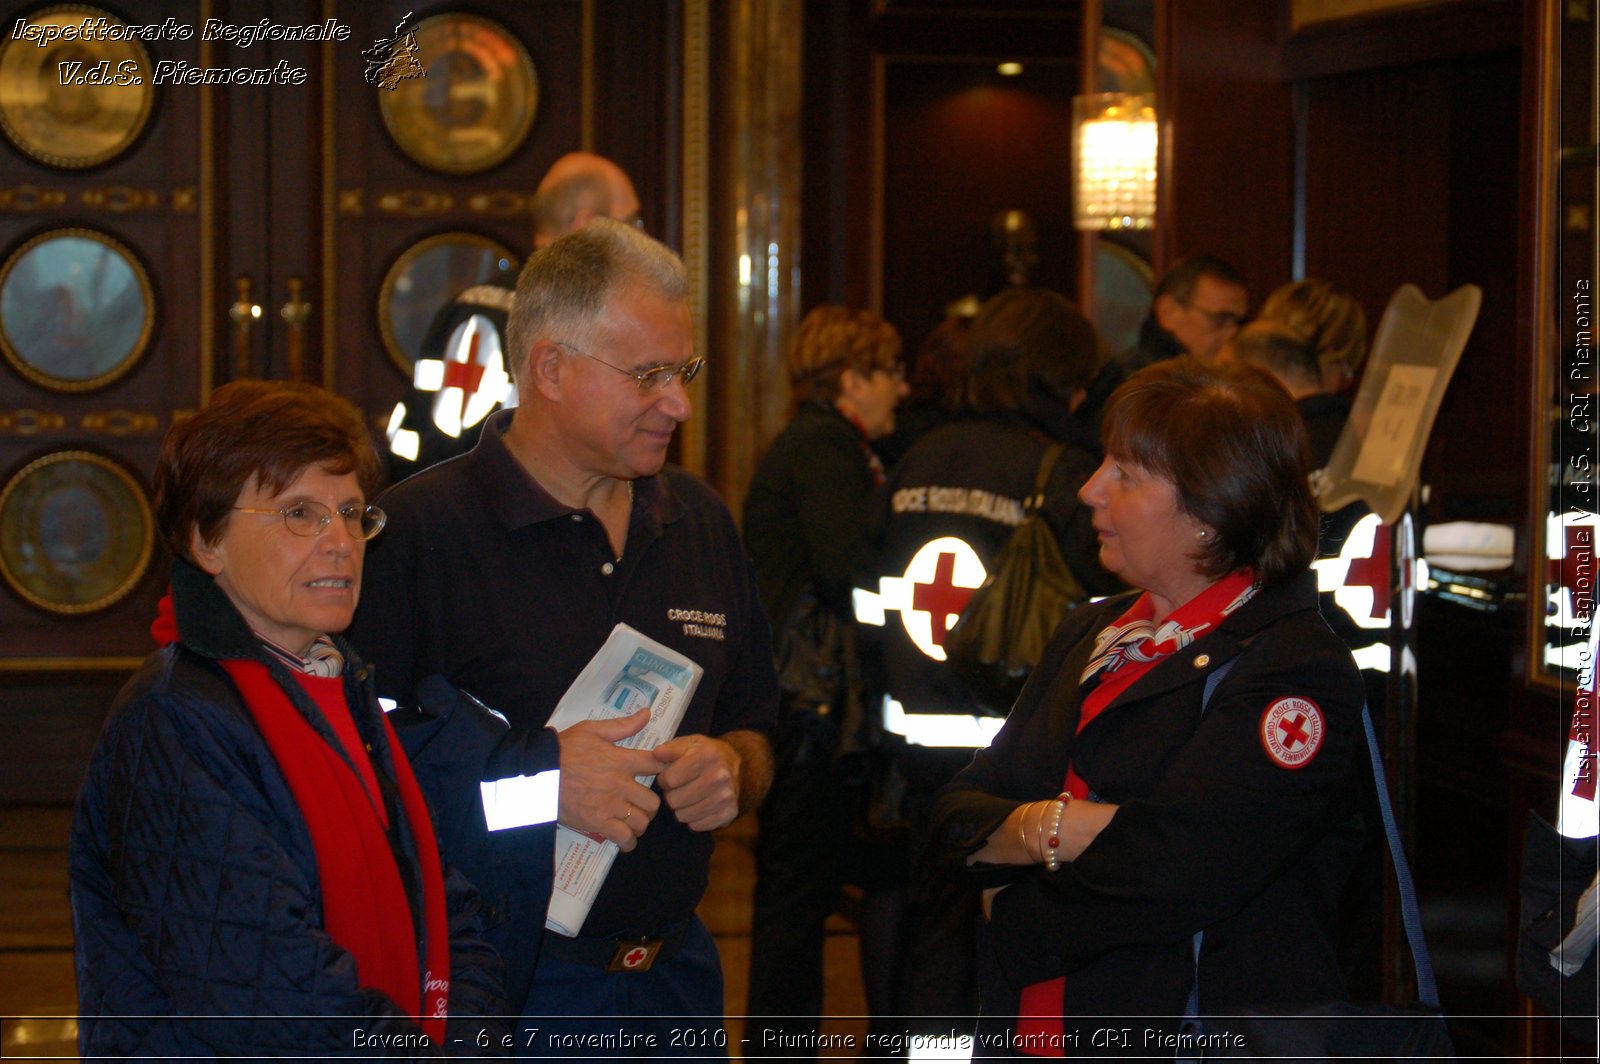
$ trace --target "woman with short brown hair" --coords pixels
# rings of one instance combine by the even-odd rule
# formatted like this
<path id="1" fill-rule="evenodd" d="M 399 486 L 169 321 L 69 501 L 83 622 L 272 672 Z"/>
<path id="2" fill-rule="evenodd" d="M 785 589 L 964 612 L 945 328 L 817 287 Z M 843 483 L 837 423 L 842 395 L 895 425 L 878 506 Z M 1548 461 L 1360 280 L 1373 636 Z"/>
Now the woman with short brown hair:
<path id="1" fill-rule="evenodd" d="M 852 862 L 852 774 L 839 758 L 852 743 L 845 733 L 858 676 L 849 591 L 869 527 L 869 505 L 884 475 L 872 444 L 893 430 L 896 406 L 906 393 L 898 332 L 875 312 L 836 306 L 820 306 L 807 313 L 791 340 L 787 361 L 796 410 L 792 420 L 763 456 L 747 491 L 742 532 L 753 563 L 761 602 L 773 627 L 783 693 L 773 747 L 776 775 L 759 814 L 750 959 L 749 1030 L 762 1025 L 794 1036 L 815 1028 L 822 1009 L 824 927 Z M 877 980 L 865 971 L 870 1006 L 881 1013 L 887 1005 L 872 990 Z"/>
<path id="2" fill-rule="evenodd" d="M 368 503 L 379 466 L 359 413 L 345 401 L 308 385 L 247 381 L 220 387 L 204 410 L 174 425 L 164 441 L 154 480 L 160 531 L 173 552 L 171 596 L 153 631 L 161 644 L 119 694 L 91 762 L 74 817 L 70 854 L 81 1051 L 85 1057 L 339 1056 L 366 1045 L 407 1056 L 439 1055 L 455 1018 L 502 1013 L 499 959 L 477 934 L 476 897 L 459 877 L 442 869 L 430 815 L 403 752 L 375 700 L 368 670 L 340 637 L 358 602 L 365 543 L 384 526 L 384 512 Z M 482 1024 L 451 1030 L 455 1050 L 477 1043 Z"/>
<path id="3" fill-rule="evenodd" d="M 1108 1018 L 1139 1016 L 1162 1035 L 1174 1034 L 1195 991 L 1200 1014 L 1222 1014 L 1341 999 L 1345 992 L 1333 941 L 1337 900 L 1363 832 L 1359 813 L 1362 685 L 1349 653 L 1321 620 L 1311 562 L 1317 524 L 1307 483 L 1305 431 L 1288 397 L 1266 373 L 1242 364 L 1206 364 L 1187 358 L 1156 364 L 1134 375 L 1113 395 L 1105 423 L 1106 459 L 1079 494 L 1093 513 L 1104 565 L 1139 591 L 1083 606 L 1067 616 L 997 737 L 941 796 L 932 833 L 945 858 L 983 889 L 987 919 L 979 956 L 985 1015 L 1011 1051 L 1058 1057 Z"/>

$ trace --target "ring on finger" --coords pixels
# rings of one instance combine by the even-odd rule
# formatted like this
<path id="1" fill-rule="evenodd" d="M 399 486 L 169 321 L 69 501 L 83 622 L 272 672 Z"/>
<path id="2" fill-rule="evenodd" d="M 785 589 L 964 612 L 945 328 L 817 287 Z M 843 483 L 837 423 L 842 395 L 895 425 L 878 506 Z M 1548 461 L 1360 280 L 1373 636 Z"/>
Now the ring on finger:
<path id="1" fill-rule="evenodd" d="M 628 820 L 630 818 L 634 808 L 630 805 L 620 819 L 624 821 Z"/>

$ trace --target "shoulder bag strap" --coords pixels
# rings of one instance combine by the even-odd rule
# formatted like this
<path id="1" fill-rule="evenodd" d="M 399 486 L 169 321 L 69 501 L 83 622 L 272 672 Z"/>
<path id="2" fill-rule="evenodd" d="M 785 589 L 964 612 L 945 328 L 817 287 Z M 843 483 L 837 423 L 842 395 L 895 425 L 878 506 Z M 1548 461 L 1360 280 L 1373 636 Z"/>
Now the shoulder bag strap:
<path id="1" fill-rule="evenodd" d="M 1025 501 L 1024 508 L 1025 512 L 1030 514 L 1039 511 L 1044 506 L 1046 488 L 1054 468 L 1064 449 L 1064 444 L 1057 442 L 1048 446 L 1041 458 L 1034 484 L 1032 495 Z"/>
<path id="2" fill-rule="evenodd" d="M 1362 720 L 1388 848 L 1397 883 L 1402 919 L 1416 973 L 1419 1003 L 1435 1011 L 1441 1009 L 1434 969 L 1421 925 L 1419 904 L 1389 794 L 1379 744 L 1368 706 L 1363 704 Z M 1185 1020 L 1198 1021 L 1198 968 L 1203 932 L 1196 932 L 1193 939 L 1193 952 L 1196 974 L 1185 1010 Z M 1231 660 L 1208 677 L 1202 708 L 1202 713 L 1220 679 L 1233 664 Z"/>
<path id="3" fill-rule="evenodd" d="M 1382 815 L 1388 847 L 1396 878 L 1403 922 L 1416 972 L 1419 1002 L 1436 1011 L 1440 1009 L 1438 990 L 1430 954 L 1422 931 L 1419 908 L 1406 854 L 1403 847 L 1391 802 L 1375 729 L 1368 708 L 1364 703 L 1362 718 Z"/>
<path id="4" fill-rule="evenodd" d="M 1185 1008 L 1184 1016 L 1186 1021 L 1198 1022 L 1198 988 L 1199 960 L 1203 938 L 1203 931 L 1198 931 L 1193 935 L 1192 946 L 1193 960 L 1195 967 L 1195 975 Z M 1238 659 L 1235 655 L 1216 669 L 1207 677 L 1202 698 L 1201 714 L 1203 716 L 1215 691 Z"/>

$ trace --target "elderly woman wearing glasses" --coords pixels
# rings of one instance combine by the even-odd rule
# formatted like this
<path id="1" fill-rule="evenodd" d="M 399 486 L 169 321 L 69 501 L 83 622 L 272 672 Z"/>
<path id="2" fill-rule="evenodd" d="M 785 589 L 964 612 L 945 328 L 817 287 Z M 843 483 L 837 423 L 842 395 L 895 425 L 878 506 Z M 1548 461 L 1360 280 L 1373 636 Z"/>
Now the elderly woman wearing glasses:
<path id="1" fill-rule="evenodd" d="M 446 1039 L 446 1018 L 502 1012 L 499 959 L 476 935 L 475 898 L 463 880 L 442 870 L 430 817 L 409 766 L 375 701 L 368 672 L 340 637 L 358 601 L 366 542 L 384 526 L 384 513 L 367 502 L 379 468 L 360 415 L 348 403 L 311 386 L 250 381 L 219 388 L 204 411 L 175 425 L 165 439 L 154 479 L 160 530 L 173 553 L 171 598 L 152 631 L 163 644 L 121 691 L 98 745 L 75 811 L 70 854 L 81 1050 L 85 1057 L 332 1056 L 366 1044 L 431 1056 Z M 451 1036 L 478 1037 L 452 1024 Z"/>

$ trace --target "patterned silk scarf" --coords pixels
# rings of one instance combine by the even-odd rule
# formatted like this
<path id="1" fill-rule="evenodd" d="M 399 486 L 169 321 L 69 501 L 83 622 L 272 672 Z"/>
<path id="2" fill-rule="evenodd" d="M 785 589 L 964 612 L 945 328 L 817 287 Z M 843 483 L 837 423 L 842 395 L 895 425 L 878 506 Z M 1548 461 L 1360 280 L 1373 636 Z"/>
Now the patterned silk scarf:
<path id="1" fill-rule="evenodd" d="M 1255 592 L 1253 572 L 1244 570 L 1225 576 L 1158 623 L 1153 621 L 1154 605 L 1148 593 L 1141 595 L 1123 615 L 1098 634 L 1092 656 L 1079 681 L 1083 694 L 1077 733 L 1161 660 L 1218 627 L 1222 620 L 1249 600 Z M 1017 1026 L 1018 1048 L 1031 1056 L 1064 1057 L 1064 1021 L 1061 1015 L 1065 983 L 1063 976 L 1022 988 Z M 1089 788 L 1070 763 L 1063 788 L 1076 799 L 1088 798 Z"/>
<path id="2" fill-rule="evenodd" d="M 313 641 L 305 658 L 258 633 L 254 633 L 267 651 L 293 671 L 309 676 L 321 678 L 337 678 L 343 674 L 344 659 L 342 654 L 329 636 L 323 634 Z"/>

